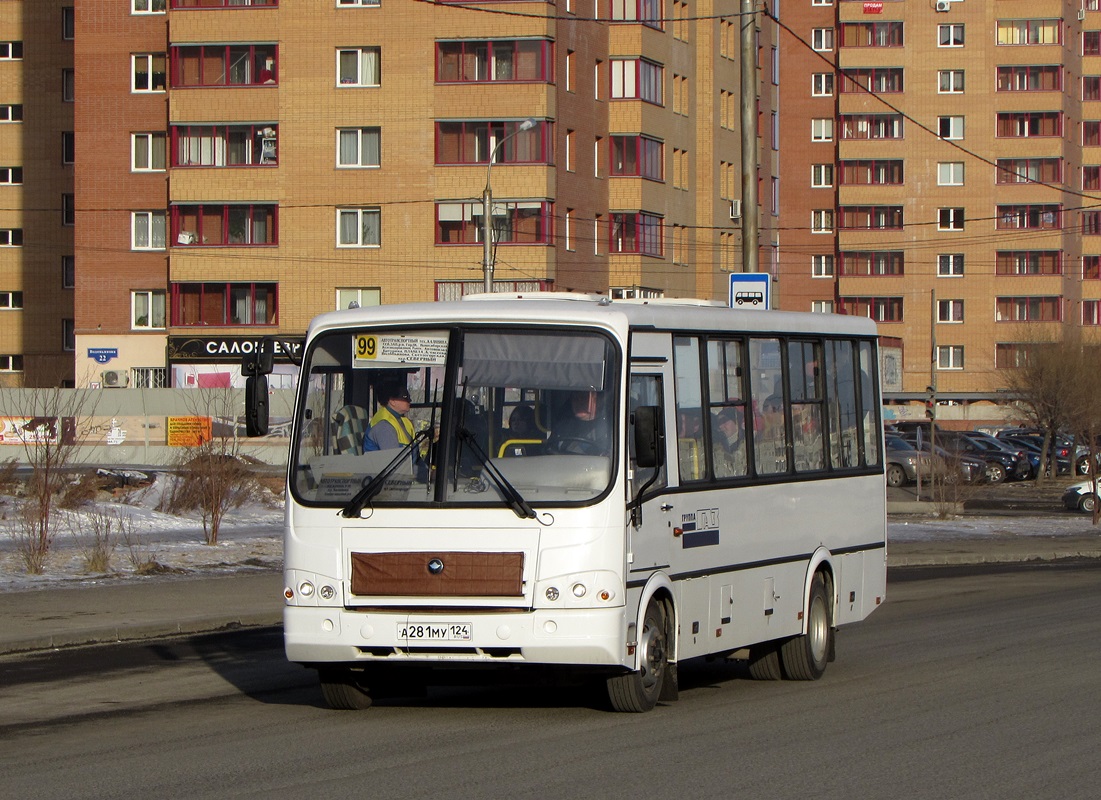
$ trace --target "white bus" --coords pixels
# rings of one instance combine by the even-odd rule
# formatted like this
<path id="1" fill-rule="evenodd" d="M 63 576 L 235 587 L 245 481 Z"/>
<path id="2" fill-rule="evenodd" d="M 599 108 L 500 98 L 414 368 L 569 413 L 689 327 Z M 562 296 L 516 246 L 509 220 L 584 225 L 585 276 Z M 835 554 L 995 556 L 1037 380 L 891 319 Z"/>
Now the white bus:
<path id="1" fill-rule="evenodd" d="M 373 696 L 446 681 L 448 670 L 553 668 L 605 683 L 613 709 L 639 712 L 677 696 L 677 665 L 702 656 L 741 655 L 754 678 L 817 680 L 834 657 L 834 628 L 863 619 L 884 600 L 886 583 L 885 490 L 875 325 L 865 317 L 741 311 L 697 301 L 612 301 L 597 296 L 548 293 L 541 295 L 480 295 L 457 302 L 386 306 L 328 313 L 313 320 L 306 339 L 291 444 L 285 532 L 285 646 L 288 659 L 317 669 L 325 699 L 334 708 L 366 708 Z M 378 409 L 406 390 L 411 426 L 395 449 L 364 449 L 371 420 L 396 428 Z"/>

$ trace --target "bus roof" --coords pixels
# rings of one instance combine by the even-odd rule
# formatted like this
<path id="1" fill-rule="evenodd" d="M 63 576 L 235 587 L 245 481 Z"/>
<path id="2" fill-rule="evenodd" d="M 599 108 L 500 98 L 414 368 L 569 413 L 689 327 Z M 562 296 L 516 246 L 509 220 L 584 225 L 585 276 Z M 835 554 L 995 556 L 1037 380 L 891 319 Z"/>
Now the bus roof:
<path id="1" fill-rule="evenodd" d="M 734 309 L 714 301 L 669 298 L 638 300 L 612 300 L 603 295 L 556 292 L 476 294 L 459 301 L 415 303 L 375 306 L 329 312 L 316 317 L 310 324 L 310 337 L 323 330 L 383 324 L 448 324 L 457 322 L 511 324 L 595 325 L 624 333 L 632 327 L 680 331 L 723 331 L 757 333 L 822 333 L 876 336 L 876 324 L 867 317 L 817 313 Z"/>

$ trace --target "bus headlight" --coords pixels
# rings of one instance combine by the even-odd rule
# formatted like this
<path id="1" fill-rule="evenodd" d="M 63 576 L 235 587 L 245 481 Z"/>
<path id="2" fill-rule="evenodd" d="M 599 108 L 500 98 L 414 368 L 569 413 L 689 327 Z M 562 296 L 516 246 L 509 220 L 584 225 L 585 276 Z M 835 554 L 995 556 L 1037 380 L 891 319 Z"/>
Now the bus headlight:
<path id="1" fill-rule="evenodd" d="M 307 598 L 312 597 L 315 590 L 313 584 L 308 581 L 304 581 L 299 584 L 298 589 L 300 596 Z"/>
<path id="2" fill-rule="evenodd" d="M 587 591 L 586 586 L 581 583 L 575 583 L 572 588 L 572 592 L 575 597 L 579 599 L 584 597 Z"/>
<path id="3" fill-rule="evenodd" d="M 333 586 L 325 584 L 319 590 L 319 596 L 325 600 L 332 600 L 335 596 L 335 589 Z"/>

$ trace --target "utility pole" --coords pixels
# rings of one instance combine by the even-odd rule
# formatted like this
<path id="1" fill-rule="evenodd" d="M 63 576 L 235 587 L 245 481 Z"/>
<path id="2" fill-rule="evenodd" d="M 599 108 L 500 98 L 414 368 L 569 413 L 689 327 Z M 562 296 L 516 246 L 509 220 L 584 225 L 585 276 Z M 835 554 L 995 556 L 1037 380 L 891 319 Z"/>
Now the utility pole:
<path id="1" fill-rule="evenodd" d="M 491 212 L 492 208 L 492 196 L 490 180 L 491 169 L 498 151 L 511 138 L 524 131 L 531 130 L 536 124 L 536 120 L 531 117 L 521 122 L 513 132 L 501 138 L 491 150 L 487 165 L 486 182 L 482 197 L 483 214 L 482 221 L 483 255 L 483 292 L 492 294 L 493 286 L 494 261 Z"/>
<path id="2" fill-rule="evenodd" d="M 758 165 L 758 142 L 757 119 L 758 91 L 757 60 L 757 30 L 754 0 L 741 0 L 741 66 L 740 99 L 742 195 L 742 272 L 755 273 L 759 271 Z"/>

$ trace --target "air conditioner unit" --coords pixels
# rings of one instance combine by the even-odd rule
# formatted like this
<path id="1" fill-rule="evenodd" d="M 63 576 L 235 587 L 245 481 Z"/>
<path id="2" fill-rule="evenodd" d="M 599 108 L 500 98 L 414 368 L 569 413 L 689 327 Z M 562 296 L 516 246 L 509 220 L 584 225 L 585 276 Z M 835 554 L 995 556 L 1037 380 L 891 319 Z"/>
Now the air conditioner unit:
<path id="1" fill-rule="evenodd" d="M 1078 10 L 1077 15 L 1077 19 L 1080 21 L 1084 21 L 1086 18 L 1086 10 L 1083 8 Z"/>
<path id="2" fill-rule="evenodd" d="M 951 9 L 951 4 L 950 0 L 937 0 L 935 7 L 936 12 L 947 12 Z"/>
<path id="3" fill-rule="evenodd" d="M 106 370 L 101 373 L 101 383 L 104 388 L 125 388 L 129 383 L 129 374 L 127 370 Z"/>
<path id="4" fill-rule="evenodd" d="M 196 238 L 195 233 L 184 231 L 178 234 L 177 240 L 179 244 L 184 245 L 195 243 Z"/>
<path id="5" fill-rule="evenodd" d="M 741 218 L 741 200 L 739 199 L 731 200 L 729 213 L 730 219 L 737 220 Z"/>

